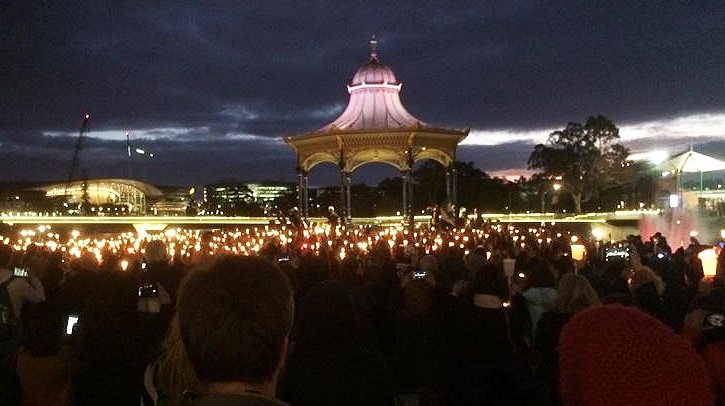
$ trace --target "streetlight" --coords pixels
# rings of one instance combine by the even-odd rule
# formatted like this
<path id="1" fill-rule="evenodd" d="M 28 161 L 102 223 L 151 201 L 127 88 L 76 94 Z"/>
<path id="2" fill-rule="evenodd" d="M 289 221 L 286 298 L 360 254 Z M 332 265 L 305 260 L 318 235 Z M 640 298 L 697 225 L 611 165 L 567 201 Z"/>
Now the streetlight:
<path id="1" fill-rule="evenodd" d="M 147 169 L 148 161 L 151 160 L 154 156 L 154 154 L 145 150 L 141 148 L 135 148 L 135 152 L 139 155 L 147 158 L 148 159 L 144 161 L 144 168 L 143 179 L 145 183 L 147 180 Z"/>
<path id="2" fill-rule="evenodd" d="M 542 191 L 541 202 L 541 211 L 544 215 L 546 211 L 545 206 L 546 200 L 547 190 L 545 187 Z M 562 187 L 562 186 L 559 182 L 552 184 L 552 188 L 555 192 L 559 191 Z M 558 180 L 561 177 L 557 177 Z"/>
<path id="3" fill-rule="evenodd" d="M 147 153 L 144 149 L 138 148 L 136 148 L 135 151 L 137 154 L 142 155 L 147 155 L 149 159 L 154 157 L 154 154 L 149 152 Z"/>

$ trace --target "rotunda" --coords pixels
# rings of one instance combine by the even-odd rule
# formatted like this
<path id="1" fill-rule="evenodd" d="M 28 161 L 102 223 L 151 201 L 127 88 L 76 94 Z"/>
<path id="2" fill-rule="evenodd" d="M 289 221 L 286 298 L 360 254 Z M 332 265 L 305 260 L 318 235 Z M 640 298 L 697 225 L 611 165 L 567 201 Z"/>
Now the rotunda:
<path id="1" fill-rule="evenodd" d="M 371 51 L 369 60 L 357 70 L 347 88 L 350 96 L 347 107 L 336 119 L 318 130 L 292 137 L 286 137 L 284 141 L 296 150 L 300 195 L 300 206 L 306 218 L 308 214 L 308 172 L 318 164 L 327 162 L 339 165 L 341 180 L 341 209 L 344 220 L 348 223 L 352 217 L 350 188 L 354 170 L 367 163 L 379 162 L 395 166 L 401 173 L 403 188 L 402 212 L 406 220 L 412 221 L 412 186 L 409 172 L 418 160 L 432 159 L 442 164 L 446 169 L 446 192 L 448 201 L 455 202 L 457 193 L 455 162 L 457 145 L 466 137 L 469 131 L 436 127 L 422 122 L 408 112 L 401 102 L 400 93 L 402 86 L 389 66 L 381 63 L 377 50 L 378 41 L 374 37 L 370 42 Z"/>

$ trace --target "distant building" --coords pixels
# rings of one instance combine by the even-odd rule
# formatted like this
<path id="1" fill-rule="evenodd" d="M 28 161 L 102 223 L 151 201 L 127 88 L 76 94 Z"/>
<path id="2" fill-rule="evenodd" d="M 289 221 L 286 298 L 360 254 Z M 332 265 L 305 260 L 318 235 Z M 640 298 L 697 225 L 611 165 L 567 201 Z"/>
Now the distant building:
<path id="1" fill-rule="evenodd" d="M 45 183 L 7 184 L 0 186 L 0 212 L 27 212 L 70 215 L 81 214 L 107 216 L 132 215 L 184 215 L 189 204 L 189 195 L 187 189 L 165 187 L 161 188 L 132 179 L 110 178 L 106 179 L 92 179 L 67 183 Z M 87 205 L 86 210 L 80 210 L 83 204 Z"/>
<path id="2" fill-rule="evenodd" d="M 248 188 L 252 191 L 255 202 L 268 211 L 272 209 L 275 203 L 285 199 L 293 197 L 297 191 L 297 185 L 292 183 L 281 183 L 266 183 L 268 184 L 253 183 L 247 184 Z"/>
<path id="3" fill-rule="evenodd" d="M 181 216 L 189 214 L 190 200 L 192 196 L 189 189 L 178 187 L 159 187 L 163 194 L 163 198 L 153 202 L 149 209 L 149 214 L 165 216 Z"/>
<path id="4" fill-rule="evenodd" d="M 282 201 L 293 199 L 296 194 L 296 185 L 292 183 L 221 183 L 205 185 L 203 191 L 203 214 L 210 215 L 243 215 L 250 216 L 272 214 L 275 205 Z"/>
<path id="5" fill-rule="evenodd" d="M 45 199 L 45 195 L 42 191 L 28 190 L 27 188 L 16 185 L 4 185 L 0 190 L 0 212 L 6 213 L 21 212 L 27 211 L 37 206 L 34 203 Z"/>
<path id="6" fill-rule="evenodd" d="M 85 199 L 90 206 L 90 211 L 106 213 L 113 215 L 143 215 L 147 214 L 153 203 L 162 200 L 164 196 L 163 192 L 154 186 L 137 180 L 117 178 L 93 179 L 68 183 L 59 183 L 40 186 L 35 189 L 45 191 L 46 198 L 53 199 L 64 199 L 70 214 L 79 214 L 72 211 L 74 207 L 80 205 Z"/>

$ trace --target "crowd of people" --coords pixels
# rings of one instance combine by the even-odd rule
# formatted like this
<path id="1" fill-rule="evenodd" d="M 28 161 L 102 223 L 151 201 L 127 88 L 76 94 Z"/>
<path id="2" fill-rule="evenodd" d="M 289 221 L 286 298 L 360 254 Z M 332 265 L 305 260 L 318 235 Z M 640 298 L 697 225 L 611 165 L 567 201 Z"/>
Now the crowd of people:
<path id="1" fill-rule="evenodd" d="M 704 248 L 694 238 L 689 246 L 672 249 L 663 235 L 633 236 L 618 242 L 593 241 L 553 225 L 525 227 L 497 222 L 449 227 L 346 227 L 338 222 L 325 225 L 273 225 L 231 230 L 173 230 L 140 238 L 130 233 L 91 238 L 74 232 L 67 240 L 45 228 L 0 240 L 0 404 L 48 405 L 181 405 L 185 404 L 304 405 L 434 405 L 725 404 L 724 252 L 720 257 L 718 278 L 705 278 L 697 253 Z M 588 247 L 583 260 L 573 259 L 571 245 L 576 240 Z"/>

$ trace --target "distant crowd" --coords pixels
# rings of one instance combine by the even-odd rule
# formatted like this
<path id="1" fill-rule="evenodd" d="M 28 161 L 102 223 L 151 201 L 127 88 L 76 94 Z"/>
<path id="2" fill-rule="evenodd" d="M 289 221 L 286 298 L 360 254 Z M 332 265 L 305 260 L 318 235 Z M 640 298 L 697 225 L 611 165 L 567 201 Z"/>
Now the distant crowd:
<path id="1" fill-rule="evenodd" d="M 633 236 L 618 242 L 590 241 L 553 225 L 527 228 L 498 222 L 439 227 L 343 227 L 336 220 L 326 225 L 284 224 L 240 230 L 176 231 L 140 238 L 128 235 L 98 237 L 76 235 L 67 241 L 43 232 L 26 238 L 5 238 L 0 247 L 0 405 L 41 405 L 516 405 L 649 404 L 725 405 L 725 250 L 720 252 L 717 277 L 705 277 L 698 253 L 707 248 L 692 237 L 689 245 L 672 249 L 663 235 Z M 581 260 L 572 256 L 572 242 L 585 245 L 587 253 Z"/>

